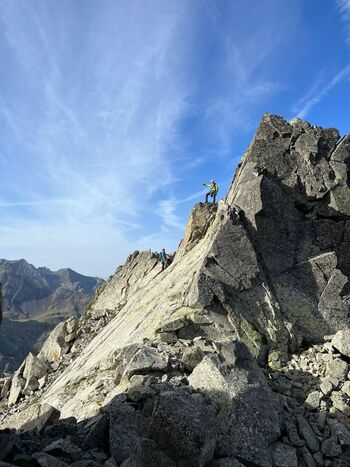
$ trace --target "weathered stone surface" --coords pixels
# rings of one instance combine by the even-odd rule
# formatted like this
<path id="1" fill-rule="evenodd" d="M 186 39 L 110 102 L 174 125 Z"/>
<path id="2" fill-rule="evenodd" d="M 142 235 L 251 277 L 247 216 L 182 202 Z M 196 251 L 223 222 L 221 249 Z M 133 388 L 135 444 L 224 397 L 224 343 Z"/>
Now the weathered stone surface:
<path id="1" fill-rule="evenodd" d="M 68 437 L 62 438 L 54 441 L 48 445 L 42 450 L 45 452 L 56 457 L 61 457 L 61 456 L 73 459 L 78 452 L 82 449 L 76 444 Z"/>
<path id="2" fill-rule="evenodd" d="M 39 379 L 43 377 L 48 371 L 48 367 L 45 363 L 41 361 L 31 353 L 30 352 L 25 360 L 25 366 L 23 372 L 23 377 L 27 380 L 31 377 L 36 377 L 34 378 Z"/>
<path id="3" fill-rule="evenodd" d="M 342 452 L 341 446 L 339 445 L 337 441 L 337 437 L 333 436 L 323 442 L 321 446 L 321 450 L 323 454 L 327 457 L 334 457 L 339 456 Z"/>
<path id="4" fill-rule="evenodd" d="M 268 446 L 277 439 L 280 433 L 280 424 L 276 401 L 266 383 L 264 376 L 246 347 L 240 341 L 222 347 L 221 351 L 222 355 L 221 359 L 214 355 L 207 355 L 195 369 L 188 379 L 190 384 L 195 388 L 207 393 L 218 405 L 222 411 L 222 427 L 217 444 L 217 451 L 220 457 L 238 457 L 248 462 L 254 462 L 260 465 L 271 465 L 271 454 Z"/>
<path id="5" fill-rule="evenodd" d="M 121 404 L 117 404 L 111 409 L 110 416 L 109 441 L 110 445 L 110 451 L 114 459 L 119 463 L 121 463 L 134 455 L 141 442 L 142 438 L 139 433 L 140 431 L 140 426 L 139 415 L 129 406 Z"/>
<path id="6" fill-rule="evenodd" d="M 242 464 L 237 460 L 235 458 L 229 457 L 225 457 L 227 458 L 222 458 L 217 460 L 210 464 L 210 467 L 243 467 L 243 464 Z"/>
<path id="7" fill-rule="evenodd" d="M 9 420 L 5 419 L 0 425 L 0 429 L 9 427 L 14 428 L 20 432 L 33 431 L 34 429 L 38 431 L 42 430 L 45 426 L 55 422 L 59 419 L 60 413 L 57 409 L 46 403 L 41 404 L 43 405 L 36 404 L 32 404 L 27 408 L 20 412 L 14 414 Z"/>
<path id="8" fill-rule="evenodd" d="M 328 422 L 329 425 L 331 430 L 332 436 L 337 438 L 342 446 L 350 446 L 350 431 L 341 423 L 337 420 L 333 419 L 329 419 Z"/>
<path id="9" fill-rule="evenodd" d="M 348 357 L 350 357 L 350 329 L 344 329 L 346 330 L 341 330 L 336 333 L 331 342 L 332 345 L 342 354 Z"/>
<path id="10" fill-rule="evenodd" d="M 150 436 L 167 455 L 179 465 L 196 466 L 203 466 L 211 460 L 213 456 L 218 429 L 214 407 L 194 399 L 187 393 L 178 391 L 176 392 L 167 391 L 160 394 L 157 400 L 152 416 L 150 431 Z"/>
<path id="11" fill-rule="evenodd" d="M 8 377 L 7 377 L 2 387 L 0 395 L 0 398 L 4 398 L 7 397 L 10 389 L 12 380 L 12 376 Z"/>
<path id="12" fill-rule="evenodd" d="M 12 380 L 10 392 L 8 402 L 8 406 L 10 407 L 16 403 L 25 385 L 25 380 L 19 375 L 15 373 L 15 374 Z"/>
<path id="13" fill-rule="evenodd" d="M 300 435 L 304 438 L 307 447 L 313 452 L 318 452 L 320 447 L 319 442 L 313 430 L 308 422 L 304 417 L 300 416 L 297 417 L 297 422 Z"/>
<path id="14" fill-rule="evenodd" d="M 50 334 L 43 346 L 37 357 L 41 361 L 52 363 L 58 361 L 61 356 L 66 353 L 68 349 L 67 345 L 65 341 L 66 329 L 66 321 L 58 324 Z"/>
<path id="15" fill-rule="evenodd" d="M 337 385 L 341 382 L 345 381 L 349 370 L 349 365 L 344 361 L 338 358 L 337 359 L 331 360 L 327 365 L 327 375 L 330 381 L 336 385 Z"/>
<path id="16" fill-rule="evenodd" d="M 166 359 L 154 348 L 143 348 L 136 352 L 134 356 L 126 367 L 124 372 L 124 376 L 129 379 L 134 375 L 139 374 L 145 374 L 155 372 L 163 372 L 167 369 L 168 363 Z"/>
<path id="17" fill-rule="evenodd" d="M 24 389 L 22 391 L 23 394 L 27 395 L 31 394 L 32 391 L 36 390 L 39 386 L 39 384 L 37 378 L 34 376 L 30 376 L 26 381 Z"/>
<path id="18" fill-rule="evenodd" d="M 315 410 L 319 408 L 321 398 L 322 394 L 318 391 L 314 391 L 310 393 L 305 401 L 305 402 L 308 406 L 310 409 Z"/>
<path id="19" fill-rule="evenodd" d="M 99 448 L 105 451 L 109 451 L 109 418 L 107 414 L 102 414 L 104 415 L 99 416 L 89 431 L 84 440 L 81 446 L 84 450 L 96 448 Z"/>
<path id="20" fill-rule="evenodd" d="M 13 431 L 7 430 L 2 430 L 4 431 L 0 431 L 0 461 L 4 460 L 11 451 L 14 444 L 17 438 L 16 435 Z"/>
<path id="21" fill-rule="evenodd" d="M 172 467 L 176 467 L 177 464 L 168 457 L 164 452 L 160 451 L 155 442 L 151 440 L 147 439 L 143 439 L 137 449 L 134 455 L 122 463 L 120 467 L 136 467 L 153 466 Z"/>
<path id="22" fill-rule="evenodd" d="M 348 417 L 350 416 L 350 411 L 349 398 L 340 391 L 333 391 L 331 394 L 331 399 L 334 407 L 340 411 L 345 415 Z"/>
<path id="23" fill-rule="evenodd" d="M 293 447 L 287 445 L 282 443 L 275 443 L 272 447 L 272 453 L 273 465 L 276 467 L 298 467 L 298 461 L 296 451 Z"/>
<path id="24" fill-rule="evenodd" d="M 78 329 L 78 321 L 76 318 L 72 317 L 66 321 L 66 329 L 68 334 L 72 334 L 74 332 Z"/>
<path id="25" fill-rule="evenodd" d="M 43 453 L 44 452 L 40 453 L 37 453 L 33 454 L 33 457 L 41 467 L 65 467 L 69 465 L 65 462 L 49 454 Z"/>

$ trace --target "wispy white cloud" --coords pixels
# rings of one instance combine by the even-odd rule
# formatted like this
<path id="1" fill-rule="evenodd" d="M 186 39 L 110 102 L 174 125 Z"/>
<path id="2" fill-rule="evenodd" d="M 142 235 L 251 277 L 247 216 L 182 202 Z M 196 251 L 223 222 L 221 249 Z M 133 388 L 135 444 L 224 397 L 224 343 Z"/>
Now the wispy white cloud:
<path id="1" fill-rule="evenodd" d="M 322 79 L 318 77 L 313 85 L 306 95 L 306 96 L 301 98 L 294 106 L 292 110 L 296 118 L 305 118 L 310 111 L 325 97 L 329 94 L 330 91 L 340 83 L 350 77 L 350 64 L 348 64 L 334 75 L 331 79 L 326 81 L 326 78 Z"/>
<path id="2" fill-rule="evenodd" d="M 139 232 L 147 210 L 153 211 L 151 200 L 156 193 L 175 183 L 178 177 L 172 164 L 181 150 L 178 140 L 178 124 L 188 108 L 188 92 L 185 81 L 187 52 L 184 43 L 190 36 L 191 16 L 186 2 L 167 4 L 157 0 L 137 9 L 135 3 L 106 2 L 107 16 L 96 5 L 96 11 L 91 11 L 89 27 L 82 30 L 83 22 L 69 27 L 69 18 L 80 13 L 74 5 L 65 2 L 61 9 L 18 0 L 14 2 L 0 2 L 1 30 L 19 80 L 25 81 L 28 85 L 24 99 L 12 97 L 11 106 L 0 93 L 0 115 L 11 130 L 14 148 L 21 144 L 22 161 L 18 160 L 19 171 L 7 180 L 6 191 L 1 191 L 0 215 L 7 225 L 0 244 L 10 252 L 17 242 L 19 252 L 23 244 L 31 252 L 45 251 L 50 259 L 49 244 L 65 258 L 84 257 L 87 243 L 95 246 L 99 241 L 104 244 L 104 259 L 109 248 L 102 232 L 111 238 L 118 238 L 109 245 L 117 254 L 125 256 L 134 245 L 130 231 Z M 165 200 L 162 210 L 169 226 L 178 229 L 181 223 Z M 81 240 L 76 254 L 67 243 L 73 231 Z M 41 229 L 32 223 L 33 211 L 46 227 Z M 24 172 L 26 166 L 33 173 L 31 181 Z M 28 232 L 32 242 L 26 241 L 20 232 Z M 80 47 L 79 55 L 70 55 L 74 47 Z M 85 43 L 78 38 L 80 34 L 85 34 Z M 62 20 L 67 22 L 65 28 L 59 27 Z M 76 258 L 76 268 L 82 262 Z M 99 263 L 97 257 L 91 264 Z M 5 233 L 11 240 L 5 241 Z M 7 157 L 0 153 L 0 159 Z"/>
<path id="3" fill-rule="evenodd" d="M 343 20 L 345 23 L 347 30 L 347 41 L 350 46 L 350 0 L 337 0 L 337 5 Z"/>

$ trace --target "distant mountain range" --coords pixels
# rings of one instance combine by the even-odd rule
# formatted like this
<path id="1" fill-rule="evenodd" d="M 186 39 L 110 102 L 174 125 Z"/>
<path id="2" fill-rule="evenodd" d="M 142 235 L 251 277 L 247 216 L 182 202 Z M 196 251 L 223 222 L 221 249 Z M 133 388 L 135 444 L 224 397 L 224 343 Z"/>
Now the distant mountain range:
<path id="1" fill-rule="evenodd" d="M 0 375 L 7 365 L 9 369 L 15 368 L 19 361 L 27 355 L 28 351 L 35 351 L 51 329 L 59 322 L 71 316 L 80 316 L 93 296 L 95 290 L 104 281 L 97 277 L 84 276 L 70 269 L 61 269 L 57 271 L 52 271 L 45 267 L 35 267 L 24 259 L 16 260 L 0 259 L 0 284 L 2 282 L 4 306 L 3 323 L 0 336 Z"/>

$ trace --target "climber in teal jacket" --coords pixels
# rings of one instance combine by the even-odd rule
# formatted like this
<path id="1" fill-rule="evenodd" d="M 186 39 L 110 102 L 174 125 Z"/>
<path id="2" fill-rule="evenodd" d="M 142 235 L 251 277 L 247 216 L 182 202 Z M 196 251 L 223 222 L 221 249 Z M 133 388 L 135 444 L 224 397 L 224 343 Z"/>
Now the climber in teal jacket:
<path id="1" fill-rule="evenodd" d="M 205 201 L 207 204 L 208 202 L 208 198 L 210 195 L 213 199 L 213 204 L 217 203 L 216 202 L 216 196 L 219 190 L 218 186 L 214 180 L 213 181 L 212 179 L 210 184 L 202 184 L 205 186 L 209 188 L 211 190 L 206 194 Z"/>

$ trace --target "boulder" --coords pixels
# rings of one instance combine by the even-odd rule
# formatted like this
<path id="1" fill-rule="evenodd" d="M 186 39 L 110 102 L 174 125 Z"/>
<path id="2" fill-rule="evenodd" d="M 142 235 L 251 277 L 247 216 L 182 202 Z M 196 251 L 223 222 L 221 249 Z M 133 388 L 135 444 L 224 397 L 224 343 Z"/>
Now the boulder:
<path id="1" fill-rule="evenodd" d="M 17 438 L 16 434 L 12 431 L 8 429 L 4 430 L 0 430 L 0 461 L 3 461 L 11 451 L 17 439 Z"/>
<path id="2" fill-rule="evenodd" d="M 168 366 L 168 362 L 166 358 L 157 351 L 157 349 L 150 347 L 144 347 L 137 351 L 125 368 L 123 376 L 129 379 L 134 375 L 139 374 L 145 374 L 161 372 L 165 372 Z"/>
<path id="3" fill-rule="evenodd" d="M 65 341 L 66 329 L 66 322 L 60 322 L 54 329 L 50 334 L 44 343 L 37 357 L 41 361 L 50 363 L 57 362 L 63 354 L 64 355 L 68 350 L 68 347 Z"/>
<path id="4" fill-rule="evenodd" d="M 298 462 L 296 450 L 292 447 L 283 443 L 277 442 L 272 447 L 272 451 L 273 467 L 298 467 Z"/>
<path id="5" fill-rule="evenodd" d="M 17 403 L 19 397 L 25 385 L 25 381 L 22 376 L 18 375 L 20 374 L 15 373 L 12 380 L 10 392 L 8 402 L 8 407 L 10 407 Z"/>
<path id="6" fill-rule="evenodd" d="M 15 429 L 20 432 L 27 432 L 35 430 L 39 432 L 46 426 L 54 423 L 60 418 L 60 411 L 56 409 L 52 406 L 46 403 L 41 404 L 35 403 L 22 410 L 14 414 L 10 419 L 6 419 L 1 423 L 0 428 L 5 428 L 10 427 Z"/>
<path id="7" fill-rule="evenodd" d="M 8 396 L 10 389 L 12 380 L 12 376 L 8 377 L 7 377 L 4 382 L 1 391 L 0 396 L 1 400 L 2 398 L 6 398 Z"/>
<path id="8" fill-rule="evenodd" d="M 32 456 L 41 467 L 67 467 L 69 464 L 58 458 L 43 452 L 39 452 L 41 453 L 36 453 Z"/>
<path id="9" fill-rule="evenodd" d="M 171 390 L 160 393 L 156 401 L 151 420 L 149 435 L 157 444 L 163 452 L 179 465 L 185 465 L 189 467 L 202 466 L 206 465 L 213 457 L 218 429 L 216 415 L 214 407 L 206 403 L 201 399 L 194 398 L 186 392 L 180 390 L 174 391 L 169 391 Z"/>
<path id="10" fill-rule="evenodd" d="M 272 392 L 269 388 L 262 372 L 244 344 L 240 342 L 235 342 L 222 347 L 220 357 L 216 355 L 207 355 L 188 378 L 190 385 L 204 392 L 216 402 L 221 411 L 219 418 L 222 426 L 218 439 L 216 453 L 217 457 L 237 457 L 246 463 L 255 463 L 262 466 L 272 466 L 271 452 L 268 446 L 280 436 L 280 421 L 278 411 L 278 404 Z"/>
<path id="11" fill-rule="evenodd" d="M 23 372 L 23 377 L 27 380 L 28 380 L 32 377 L 34 377 L 38 379 L 42 378 L 48 371 L 48 367 L 45 363 L 41 361 L 31 353 L 29 353 L 25 360 L 25 366 Z"/>
<path id="12" fill-rule="evenodd" d="M 26 381 L 25 386 L 22 392 L 25 395 L 30 395 L 34 390 L 38 389 L 39 385 L 39 383 L 36 377 L 34 376 L 30 376 Z"/>
<path id="13" fill-rule="evenodd" d="M 142 440 L 140 425 L 140 417 L 133 408 L 125 404 L 119 403 L 114 403 L 109 409 L 110 414 L 109 437 L 110 451 L 115 461 L 121 463 L 135 454 Z"/>
<path id="14" fill-rule="evenodd" d="M 69 436 L 65 437 L 67 438 L 62 438 L 54 441 L 46 446 L 42 451 L 56 457 L 64 457 L 69 459 L 74 460 L 76 454 L 80 452 L 81 448 L 71 440 Z"/>
<path id="15" fill-rule="evenodd" d="M 66 330 L 68 334 L 72 334 L 74 332 L 78 329 L 79 324 L 77 319 L 73 317 L 72 317 L 67 320 L 66 321 Z"/>
<path id="16" fill-rule="evenodd" d="M 337 332 L 333 338 L 331 342 L 332 346 L 338 350 L 341 354 L 347 357 L 350 357 L 350 329 L 345 329 Z"/>
<path id="17" fill-rule="evenodd" d="M 164 452 L 160 451 L 157 445 L 153 440 L 147 439 L 143 439 L 140 443 L 134 455 L 122 463 L 120 467 L 140 467 L 151 466 L 172 467 L 176 467 L 176 463 L 169 458 Z"/>
<path id="18" fill-rule="evenodd" d="M 318 439 L 312 428 L 306 419 L 300 415 L 298 416 L 297 417 L 297 423 L 300 435 L 305 441 L 307 447 L 313 452 L 318 452 L 320 448 Z"/>

